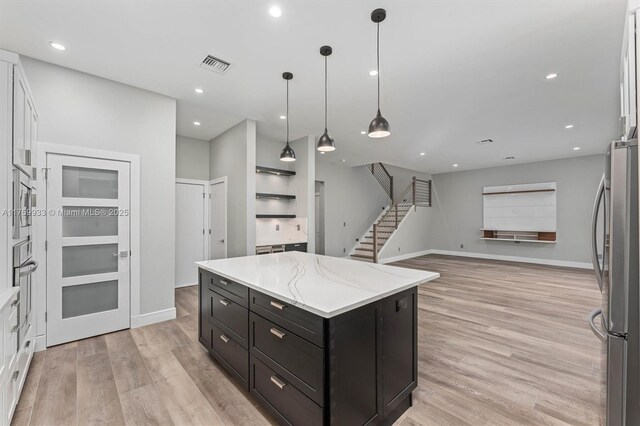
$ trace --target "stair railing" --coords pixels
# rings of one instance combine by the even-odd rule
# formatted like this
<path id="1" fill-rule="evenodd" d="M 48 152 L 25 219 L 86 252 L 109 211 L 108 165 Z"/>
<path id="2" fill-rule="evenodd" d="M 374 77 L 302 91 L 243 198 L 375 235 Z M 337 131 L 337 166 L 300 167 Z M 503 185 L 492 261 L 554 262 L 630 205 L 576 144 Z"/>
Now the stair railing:
<path id="1" fill-rule="evenodd" d="M 432 185 L 431 180 L 427 181 L 413 177 L 411 182 L 404 192 L 401 194 L 400 201 L 393 203 L 387 211 L 380 218 L 377 222 L 373 224 L 373 263 L 378 263 L 378 243 L 379 223 L 383 222 L 390 217 L 394 219 L 395 229 L 397 229 L 400 221 L 398 211 L 400 205 L 412 205 L 417 210 L 417 206 L 431 207 L 431 189 Z"/>
<path id="2" fill-rule="evenodd" d="M 382 188 L 387 194 L 393 204 L 393 178 L 390 174 L 386 168 L 382 163 L 378 162 L 379 163 L 372 163 L 369 167 L 370 171 L 379 184 Z"/>

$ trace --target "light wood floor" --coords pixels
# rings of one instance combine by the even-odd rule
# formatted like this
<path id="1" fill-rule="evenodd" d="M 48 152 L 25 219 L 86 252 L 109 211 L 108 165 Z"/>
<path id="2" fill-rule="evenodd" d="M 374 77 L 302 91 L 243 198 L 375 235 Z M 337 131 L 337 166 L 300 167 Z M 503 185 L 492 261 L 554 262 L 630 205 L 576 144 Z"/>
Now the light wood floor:
<path id="1" fill-rule="evenodd" d="M 403 425 L 541 425 L 554 424 L 595 425 L 598 421 L 599 344 L 588 328 L 586 318 L 589 311 L 600 304 L 600 296 L 591 272 L 578 270 L 430 255 L 401 262 L 395 265 L 441 272 L 442 278 L 419 288 L 419 387 L 414 393 L 414 405 L 397 423 Z M 238 388 L 197 342 L 197 287 L 176 290 L 177 320 L 110 334 L 52 348 L 35 356 L 13 423 L 17 425 L 155 424 L 262 425 L 273 423 L 248 394 Z"/>

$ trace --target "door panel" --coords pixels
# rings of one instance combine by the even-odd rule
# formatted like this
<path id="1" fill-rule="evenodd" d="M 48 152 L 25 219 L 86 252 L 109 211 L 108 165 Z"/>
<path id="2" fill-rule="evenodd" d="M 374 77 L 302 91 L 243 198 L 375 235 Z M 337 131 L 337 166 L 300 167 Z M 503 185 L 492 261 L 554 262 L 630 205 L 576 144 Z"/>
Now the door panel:
<path id="1" fill-rule="evenodd" d="M 205 184 L 176 183 L 176 256 L 175 283 L 176 287 L 198 284 L 198 275 L 197 268 L 194 262 L 206 260 L 205 209 Z"/>
<path id="2" fill-rule="evenodd" d="M 215 259 L 226 258 L 227 254 L 226 238 L 227 226 L 227 216 L 226 181 L 210 185 L 210 194 L 211 198 L 210 203 L 210 244 L 209 259 Z"/>
<path id="3" fill-rule="evenodd" d="M 129 164 L 125 162 L 49 154 L 47 158 L 48 175 L 47 184 L 47 208 L 50 212 L 47 218 L 47 345 L 50 346 L 130 327 L 130 230 L 129 207 L 130 175 Z"/>

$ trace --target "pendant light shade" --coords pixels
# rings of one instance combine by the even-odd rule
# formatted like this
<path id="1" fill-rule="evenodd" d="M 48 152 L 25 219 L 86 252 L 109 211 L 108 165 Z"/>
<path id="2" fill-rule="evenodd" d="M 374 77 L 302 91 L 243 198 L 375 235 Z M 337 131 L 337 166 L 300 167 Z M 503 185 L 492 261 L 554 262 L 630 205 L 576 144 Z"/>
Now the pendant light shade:
<path id="1" fill-rule="evenodd" d="M 280 156 L 280 160 L 286 162 L 292 162 L 296 160 L 295 153 L 289 144 L 289 81 L 293 78 L 293 74 L 289 72 L 286 72 L 281 75 L 286 81 L 286 145 L 282 151 Z"/>
<path id="2" fill-rule="evenodd" d="M 288 142 L 287 143 L 285 147 L 282 151 L 280 156 L 280 160 L 286 162 L 291 162 L 296 161 L 295 153 L 291 147 L 290 146 Z"/>
<path id="3" fill-rule="evenodd" d="M 317 150 L 321 152 L 330 152 L 335 150 L 335 142 L 333 138 L 329 135 L 327 128 L 328 105 L 327 100 L 327 57 L 332 54 L 332 48 L 329 46 L 322 46 L 320 49 L 320 54 L 324 56 L 325 66 L 325 83 L 324 87 L 325 91 L 325 125 L 324 132 L 318 141 L 317 146 Z"/>
<path id="4" fill-rule="evenodd" d="M 368 129 L 368 136 L 372 138 L 383 138 L 390 135 L 390 127 L 389 123 L 382 115 L 380 109 L 380 23 L 384 21 L 386 17 L 386 11 L 383 9 L 375 9 L 371 15 L 371 19 L 377 26 L 377 69 L 376 67 L 377 75 L 377 97 L 378 105 L 377 114 L 371 122 Z"/>
<path id="5" fill-rule="evenodd" d="M 381 138 L 386 137 L 390 135 L 390 126 L 388 122 L 381 114 L 380 110 L 378 108 L 377 114 L 371 122 L 368 129 L 368 136 L 372 138 Z"/>

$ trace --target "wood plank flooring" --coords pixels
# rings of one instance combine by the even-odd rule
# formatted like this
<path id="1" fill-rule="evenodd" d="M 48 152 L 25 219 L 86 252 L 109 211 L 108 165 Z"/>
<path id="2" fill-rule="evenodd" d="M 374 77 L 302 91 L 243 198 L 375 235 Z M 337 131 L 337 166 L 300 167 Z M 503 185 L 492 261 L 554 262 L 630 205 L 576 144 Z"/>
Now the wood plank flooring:
<path id="1" fill-rule="evenodd" d="M 422 286 L 419 291 L 419 387 L 414 393 L 414 406 L 397 421 L 401 425 L 597 425 L 599 412 L 599 342 L 591 333 L 586 322 L 588 311 L 600 305 L 600 295 L 591 271 L 430 255 L 399 262 L 394 265 L 440 272 L 442 278 Z M 241 390 L 197 342 L 197 286 L 176 290 L 176 320 L 118 332 L 55 347 L 36 354 L 13 421 L 13 425 L 86 425 L 90 424 L 139 425 L 266 425 L 275 423 L 245 391 Z"/>

